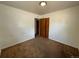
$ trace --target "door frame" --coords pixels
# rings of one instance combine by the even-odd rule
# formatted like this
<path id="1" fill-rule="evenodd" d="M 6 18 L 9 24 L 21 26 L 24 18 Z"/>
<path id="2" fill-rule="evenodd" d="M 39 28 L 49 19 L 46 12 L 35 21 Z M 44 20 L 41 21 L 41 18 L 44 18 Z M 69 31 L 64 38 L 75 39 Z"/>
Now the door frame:
<path id="1" fill-rule="evenodd" d="M 36 37 L 36 20 L 40 20 L 40 19 L 47 19 L 47 18 L 41 18 L 39 19 L 39 18 L 36 18 L 34 20 L 35 21 L 35 37 Z M 50 24 L 50 18 L 48 17 L 48 37 L 47 38 L 49 38 L 49 24 Z M 40 28 L 39 28 L 39 36 L 40 36 Z M 39 27 L 40 27 L 40 23 L 39 23 Z M 39 22 L 40 22 L 40 21 Z"/>

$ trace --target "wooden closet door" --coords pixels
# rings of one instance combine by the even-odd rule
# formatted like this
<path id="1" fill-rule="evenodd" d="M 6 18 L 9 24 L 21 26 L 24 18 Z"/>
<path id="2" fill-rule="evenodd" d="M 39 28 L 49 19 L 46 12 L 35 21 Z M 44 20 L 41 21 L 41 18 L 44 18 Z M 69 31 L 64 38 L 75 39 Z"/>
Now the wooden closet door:
<path id="1" fill-rule="evenodd" d="M 49 34 L 49 18 L 45 18 L 45 38 L 48 38 Z"/>
<path id="2" fill-rule="evenodd" d="M 45 37 L 45 20 L 44 19 L 40 19 L 40 27 L 39 25 L 40 29 L 40 35 L 41 37 Z"/>
<path id="3" fill-rule="evenodd" d="M 40 19 L 39 24 L 39 35 L 42 37 L 48 38 L 49 30 L 49 18 L 42 18 L 44 19 Z"/>

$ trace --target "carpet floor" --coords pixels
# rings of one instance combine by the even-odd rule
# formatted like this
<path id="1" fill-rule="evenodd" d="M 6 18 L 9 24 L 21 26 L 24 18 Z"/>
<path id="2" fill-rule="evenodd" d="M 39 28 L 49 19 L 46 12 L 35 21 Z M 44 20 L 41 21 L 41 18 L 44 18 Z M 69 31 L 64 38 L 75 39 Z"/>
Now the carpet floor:
<path id="1" fill-rule="evenodd" d="M 35 38 L 21 43 L 8 48 L 2 50 L 2 54 L 1 57 L 4 58 L 61 58 L 65 57 L 63 53 L 62 46 L 61 44 L 49 39 L 44 38 L 40 37 L 37 37 Z"/>

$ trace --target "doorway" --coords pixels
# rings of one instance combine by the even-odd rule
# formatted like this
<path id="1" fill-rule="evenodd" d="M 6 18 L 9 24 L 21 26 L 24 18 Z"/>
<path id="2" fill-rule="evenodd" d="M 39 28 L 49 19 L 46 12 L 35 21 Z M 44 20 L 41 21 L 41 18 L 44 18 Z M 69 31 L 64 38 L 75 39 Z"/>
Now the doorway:
<path id="1" fill-rule="evenodd" d="M 40 18 L 42 19 L 35 18 L 35 37 L 40 36 L 41 37 L 48 38 L 49 34 L 49 18 Z"/>
<path id="2" fill-rule="evenodd" d="M 39 19 L 35 18 L 35 37 L 39 36 Z"/>

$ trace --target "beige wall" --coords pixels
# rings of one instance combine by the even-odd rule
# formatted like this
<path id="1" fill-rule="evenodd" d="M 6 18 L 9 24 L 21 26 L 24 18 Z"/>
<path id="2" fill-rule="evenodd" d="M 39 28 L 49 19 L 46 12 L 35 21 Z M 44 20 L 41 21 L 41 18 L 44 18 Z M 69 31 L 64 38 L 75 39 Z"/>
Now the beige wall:
<path id="1" fill-rule="evenodd" d="M 34 38 L 34 32 L 35 34 L 34 29 L 34 18 L 37 18 L 35 17 L 40 16 L 29 12 L 26 12 L 22 10 L 18 9 L 8 6 L 0 4 L 0 49 L 1 49 L 14 45 L 18 43 L 20 43 L 27 40 Z"/>
<path id="2" fill-rule="evenodd" d="M 2 47 L 2 49 L 16 44 L 30 39 L 33 38 L 34 38 L 34 32 L 35 34 L 34 27 L 34 18 L 43 17 L 50 17 L 49 32 L 49 38 L 53 40 L 55 40 L 62 43 L 78 48 L 79 48 L 79 35 L 78 37 L 79 33 L 79 6 L 74 7 L 58 11 L 47 14 L 41 16 L 28 12 L 18 9 L 8 6 L 0 4 L 0 50 Z"/>
<path id="3" fill-rule="evenodd" d="M 56 41 L 69 45 L 74 47 L 79 48 L 79 6 L 74 7 L 70 8 L 69 8 L 62 10 L 54 12 L 40 16 L 43 18 L 44 17 L 49 17 L 50 18 L 50 22 L 49 26 L 50 24 L 49 29 L 49 38 Z"/>

